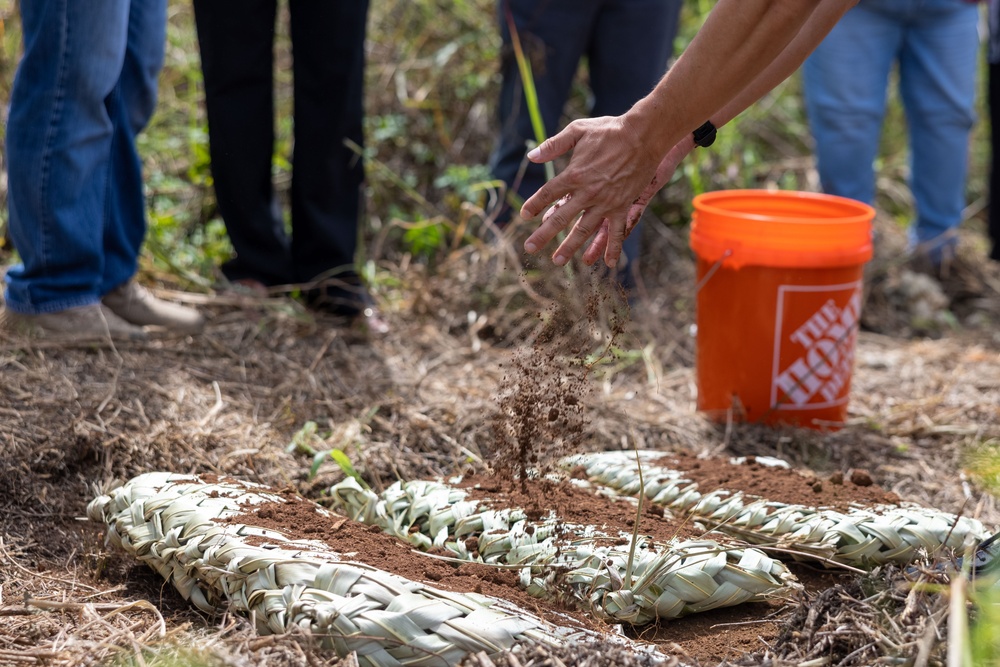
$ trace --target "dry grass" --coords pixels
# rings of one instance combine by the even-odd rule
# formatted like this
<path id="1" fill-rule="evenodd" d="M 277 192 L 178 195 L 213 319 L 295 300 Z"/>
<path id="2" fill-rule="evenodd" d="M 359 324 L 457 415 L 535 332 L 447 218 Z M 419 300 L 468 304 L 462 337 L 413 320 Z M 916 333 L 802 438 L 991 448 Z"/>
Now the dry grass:
<path id="1" fill-rule="evenodd" d="M 309 479 L 310 457 L 287 448 L 307 421 L 318 423 L 317 449 L 341 448 L 373 484 L 480 469 L 492 454 L 498 388 L 512 359 L 523 353 L 553 318 L 570 323 L 589 321 L 592 351 L 604 349 L 613 302 L 602 299 L 600 317 L 588 320 L 588 296 L 598 292 L 602 274 L 554 272 L 546 262 L 528 263 L 515 249 L 525 230 L 510 231 L 511 246 L 495 245 L 476 205 L 428 202 L 423 215 L 442 217 L 453 234 L 431 262 L 415 262 L 397 243 L 405 223 L 391 213 L 394 203 L 430 198 L 436 173 L 451 163 L 480 164 L 489 146 L 489 107 L 497 82 L 481 70 L 465 72 L 469 87 L 431 98 L 437 69 L 425 56 L 453 39 L 442 22 L 413 14 L 416 2 L 372 20 L 379 34 L 399 36 L 413 20 L 429 26 L 422 42 L 386 39 L 372 47 L 373 107 L 406 116 L 414 125 L 380 145 L 372 167 L 403 174 L 416 144 L 440 146 L 409 191 L 382 177 L 374 187 L 366 256 L 376 268 L 375 293 L 395 325 L 389 337 L 366 342 L 283 298 L 254 301 L 204 290 L 184 298 L 205 308 L 212 319 L 204 336 L 108 348 L 55 346 L 0 339 L 0 665 L 351 665 L 351 661 L 313 650 L 308 636 L 258 637 L 245 619 L 196 613 L 155 575 L 104 548 L 99 528 L 78 519 L 97 488 L 151 470 L 222 473 L 295 489 L 313 499 L 343 475 L 331 460 Z M 693 265 L 677 225 L 647 224 L 641 301 L 617 345 L 623 352 L 593 368 L 583 448 L 632 448 L 778 456 L 821 473 L 862 467 L 903 498 L 1000 525 L 1000 511 L 981 478 L 966 469 L 971 455 L 1000 448 L 1000 270 L 981 264 L 983 238 L 973 229 L 963 239 L 963 250 L 983 285 L 983 297 L 965 306 L 955 326 L 914 327 L 894 293 L 903 268 L 900 230 L 887 222 L 870 275 L 865 324 L 881 332 L 860 335 L 850 426 L 835 433 L 710 424 L 694 410 Z M 942 664 L 947 600 L 936 591 L 942 573 L 928 566 L 924 572 L 876 571 L 849 590 L 833 589 L 817 600 L 804 600 L 782 644 L 745 659 L 745 665 L 784 665 L 830 656 L 831 664 L 866 666 L 888 653 L 914 656 L 915 664 Z M 529 648 L 497 665 L 589 664 L 586 650 L 547 656 Z M 204 189 L 190 188 L 177 204 L 195 219 L 211 216 Z M 148 263 L 143 279 L 161 287 L 193 284 Z M 164 172 L 185 173 L 189 162 L 155 154 L 149 159 Z M 480 60 L 493 58 L 495 42 L 464 43 Z M 458 22 L 485 21 L 471 3 L 438 3 L 462 6 Z M 163 97 L 167 104 L 193 83 L 181 78 Z M 174 60 L 194 58 L 189 42 L 167 53 Z M 809 168 L 792 155 L 775 173 Z M 0 17 L 12 17 L 12 2 L 0 2 Z M 172 112 L 195 114 L 179 97 Z M 170 184 L 154 192 L 154 204 L 161 204 Z M 188 9 L 179 9 L 173 20 L 189 23 Z M 442 114 L 452 106 L 468 110 L 464 115 Z M 12 61 L 0 66 L 7 81 Z"/>
<path id="2" fill-rule="evenodd" d="M 545 325 L 538 315 L 557 294 L 586 295 L 597 288 L 587 273 L 571 278 L 516 266 L 498 267 L 512 255 L 475 244 L 457 250 L 431 274 L 422 266 L 397 267 L 400 284 L 386 301 L 395 326 L 389 337 L 368 342 L 315 317 L 285 298 L 251 301 L 224 295 L 188 295 L 208 310 L 212 320 L 205 336 L 110 348 L 59 348 L 7 339 L 1 343 L 0 440 L 6 465 L 0 472 L 0 578 L 0 664 L 68 664 L 165 660 L 181 646 L 198 648 L 180 664 L 325 664 L 336 659 L 309 651 L 307 637 L 257 638 L 243 619 L 197 615 L 153 576 L 103 548 L 97 528 L 78 520 L 97 486 L 152 470 L 223 473 L 296 489 L 313 498 L 343 474 L 332 461 L 323 464 L 316 479 L 308 480 L 309 457 L 288 452 L 288 444 L 307 420 L 319 424 L 317 448 L 342 448 L 369 480 L 413 479 L 481 468 L 492 452 L 491 420 L 504 367 Z M 953 332 L 938 339 L 911 339 L 866 333 L 861 335 L 850 426 L 836 433 L 709 424 L 693 408 L 692 343 L 681 330 L 691 312 L 667 312 L 653 301 L 633 320 L 619 345 L 646 353 L 624 367 L 596 367 L 588 403 L 585 449 L 646 448 L 776 455 L 821 472 L 862 468 L 906 499 L 1000 524 L 996 503 L 962 468 L 970 449 L 1000 439 L 1000 346 L 989 329 Z M 913 575 L 885 569 L 859 581 L 857 591 L 834 591 L 806 607 L 777 655 L 804 661 L 824 650 L 842 656 L 844 665 L 862 665 L 891 645 L 909 653 L 926 644 L 933 654 L 942 651 L 943 597 L 909 587 Z M 657 299 L 678 303 L 690 289 L 685 266 L 676 275 L 655 275 Z M 559 317 L 571 322 L 587 317 L 583 298 L 562 298 Z M 745 664 L 781 664 L 765 654 Z"/>

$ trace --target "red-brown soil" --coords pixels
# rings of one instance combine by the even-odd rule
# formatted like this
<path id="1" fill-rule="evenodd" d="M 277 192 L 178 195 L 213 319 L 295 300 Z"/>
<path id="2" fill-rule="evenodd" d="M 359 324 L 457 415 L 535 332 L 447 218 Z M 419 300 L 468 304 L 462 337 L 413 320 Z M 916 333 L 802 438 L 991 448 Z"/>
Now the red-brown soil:
<path id="1" fill-rule="evenodd" d="M 595 494 L 593 490 L 577 487 L 568 481 L 530 480 L 523 489 L 519 484 L 511 486 L 492 477 L 479 475 L 465 478 L 459 486 L 467 490 L 469 499 L 481 500 L 485 508 L 500 509 L 513 507 L 525 510 L 529 518 L 535 520 L 546 517 L 552 509 L 560 521 L 571 524 L 596 526 L 611 534 L 633 531 L 638 506 L 626 499 Z M 690 539 L 701 537 L 703 533 L 687 522 L 665 517 L 663 509 L 647 502 L 643 508 L 639 532 L 661 542 L 675 538 Z"/>
<path id="2" fill-rule="evenodd" d="M 747 496 L 811 507 L 823 507 L 844 511 L 852 505 L 870 506 L 899 504 L 900 500 L 897 495 L 874 485 L 868 471 L 853 469 L 847 477 L 839 472 L 824 478 L 811 473 L 805 474 L 791 469 L 761 464 L 753 457 L 747 457 L 743 464 L 732 465 L 725 459 L 701 459 L 689 453 L 670 454 L 655 462 L 656 465 L 683 472 L 685 477 L 697 483 L 700 492 L 706 493 L 719 489 L 743 493 Z"/>
<path id="3" fill-rule="evenodd" d="M 457 564 L 418 552 L 412 545 L 382 532 L 378 527 L 363 524 L 341 516 L 331 516 L 317 511 L 318 505 L 293 495 L 288 495 L 285 503 L 268 503 L 256 506 L 245 514 L 226 518 L 223 523 L 252 525 L 277 531 L 291 538 L 321 541 L 346 559 L 360 562 L 414 581 L 424 582 L 433 587 L 456 592 L 472 592 L 508 600 L 556 624 L 566 624 L 565 614 L 570 614 L 583 627 L 601 631 L 601 625 L 582 613 L 532 597 L 518 587 L 515 571 L 470 562 Z M 252 545 L 255 538 L 242 538 Z"/>
<path id="4" fill-rule="evenodd" d="M 518 587 L 515 572 L 479 564 L 455 564 L 417 552 L 411 545 L 363 524 L 338 516 L 330 517 L 317 511 L 317 506 L 288 491 L 286 504 L 259 505 L 245 515 L 230 518 L 226 522 L 251 524 L 279 531 L 292 538 L 319 540 L 346 557 L 442 589 L 465 592 L 472 591 L 512 601 L 554 623 L 566 624 L 567 613 L 583 627 L 605 633 L 615 630 L 569 602 L 533 598 Z M 767 648 L 779 640 L 783 621 L 792 609 L 791 601 L 774 600 L 702 613 L 641 628 L 625 628 L 627 634 L 698 664 L 716 664 Z M 703 489 L 717 488 L 758 494 L 770 500 L 814 506 L 845 506 L 851 502 L 865 505 L 894 502 L 895 496 L 871 484 L 870 478 L 863 484 L 808 475 L 791 470 L 765 466 L 752 460 L 734 466 L 724 459 L 700 459 L 684 454 L 666 456 L 660 463 L 683 471 Z M 460 485 L 468 491 L 470 499 L 481 499 L 485 506 L 496 508 L 519 507 L 536 519 L 555 509 L 558 518 L 568 523 L 596 525 L 611 533 L 633 531 L 636 509 L 635 502 L 598 495 L 565 481 L 521 480 L 517 482 L 481 475 L 466 477 Z M 689 523 L 650 505 L 644 509 L 639 532 L 659 540 L 704 536 Z M 817 593 L 847 580 L 846 574 L 797 564 L 789 564 L 809 593 Z M 714 533 L 708 536 L 725 543 L 726 538 Z"/>

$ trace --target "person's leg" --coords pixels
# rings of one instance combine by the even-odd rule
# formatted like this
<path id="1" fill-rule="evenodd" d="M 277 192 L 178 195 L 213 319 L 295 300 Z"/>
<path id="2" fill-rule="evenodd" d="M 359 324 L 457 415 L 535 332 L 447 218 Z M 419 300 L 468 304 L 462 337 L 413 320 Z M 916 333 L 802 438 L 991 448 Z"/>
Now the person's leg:
<path id="1" fill-rule="evenodd" d="M 604 0 L 594 22 L 593 38 L 587 53 L 589 74 L 594 97 L 592 116 L 620 115 L 632 107 L 636 101 L 649 94 L 664 74 L 673 51 L 681 7 L 681 0 Z"/>
<path id="2" fill-rule="evenodd" d="M 158 77 L 163 63 L 166 32 L 167 0 L 132 0 L 129 4 L 128 38 L 121 78 L 115 90 L 108 99 L 107 106 L 113 127 L 110 174 L 108 178 L 104 246 L 105 262 L 100 293 L 104 295 L 129 280 L 137 271 L 137 259 L 146 231 L 146 211 L 141 164 L 134 138 L 147 124 L 156 107 Z"/>
<path id="3" fill-rule="evenodd" d="M 874 160 L 877 154 L 885 109 L 888 76 L 901 44 L 902 29 L 897 18 L 882 11 L 885 3 L 862 0 L 858 5 L 850 9 L 803 65 L 803 83 L 807 112 L 815 144 L 816 159 L 822 187 L 825 193 L 847 197 L 870 204 L 874 202 L 875 190 Z"/>
<path id="4" fill-rule="evenodd" d="M 125 59 L 129 15 L 127 3 L 81 3 L 74 0 L 24 0 L 20 3 L 25 51 L 14 81 L 6 138 L 11 236 L 22 262 L 7 273 L 6 307 L 21 314 L 50 313 L 98 303 L 102 294 L 106 201 L 114 127 L 107 104 L 119 81 Z"/>
<path id="5" fill-rule="evenodd" d="M 990 62 L 989 67 L 989 108 L 991 127 L 996 129 L 991 132 L 991 163 L 990 170 L 988 228 L 992 245 L 990 255 L 992 259 L 1000 261 L 1000 62 Z"/>
<path id="6" fill-rule="evenodd" d="M 621 115 L 652 90 L 666 71 L 677 32 L 682 0 L 605 0 L 594 24 L 594 35 L 588 54 L 588 66 L 594 99 L 592 116 Z M 634 228 L 623 244 L 624 255 L 631 267 L 620 277 L 626 290 L 633 287 L 640 248 L 641 224 Z"/>
<path id="7" fill-rule="evenodd" d="M 492 174 L 507 185 L 508 191 L 504 201 L 496 212 L 496 222 L 502 226 L 508 222 L 513 207 L 539 189 L 546 181 L 545 166 L 526 162 L 527 143 L 536 139 L 511 38 L 507 17 L 513 20 L 521 46 L 529 60 L 546 136 L 552 136 L 558 130 L 564 107 L 581 58 L 588 48 L 600 0 L 498 0 L 498 17 L 503 44 L 501 60 L 502 83 L 498 106 L 500 131 L 490 162 Z"/>
<path id="8" fill-rule="evenodd" d="M 253 279 L 269 286 L 293 282 L 288 238 L 285 232 L 281 209 L 272 184 L 272 158 L 274 146 L 273 75 L 273 46 L 277 0 L 194 0 L 195 17 L 203 69 L 213 177 L 218 207 L 237 256 L 223 265 L 223 272 L 229 280 Z"/>
<path id="9" fill-rule="evenodd" d="M 323 2 L 291 0 L 291 30 L 294 76 L 294 118 L 295 136 L 292 193 L 292 255 L 296 281 L 302 283 L 327 279 L 348 289 L 342 295 L 347 309 L 362 303 L 364 296 L 359 289 L 355 262 L 364 171 L 363 158 L 344 142 L 362 146 L 364 49 L 368 0 L 353 0 L 349 2 Z M 349 289 L 354 286 L 353 299 Z"/>
<path id="10" fill-rule="evenodd" d="M 916 205 L 916 219 L 911 229 L 911 240 L 925 250 L 934 264 L 957 243 L 957 238 L 950 232 L 959 226 L 966 202 L 965 190 L 969 153 L 969 136 L 975 120 L 974 107 L 978 54 L 978 11 L 976 5 L 959 0 L 928 0 L 913 10 L 900 58 L 900 87 L 909 125 L 912 165 L 910 182 Z"/>

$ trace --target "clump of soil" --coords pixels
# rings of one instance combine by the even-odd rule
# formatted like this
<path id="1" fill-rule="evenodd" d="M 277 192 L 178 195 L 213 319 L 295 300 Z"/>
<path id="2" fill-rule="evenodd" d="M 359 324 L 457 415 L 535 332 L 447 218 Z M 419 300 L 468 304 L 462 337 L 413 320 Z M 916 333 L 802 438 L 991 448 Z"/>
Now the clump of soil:
<path id="1" fill-rule="evenodd" d="M 551 472 L 553 461 L 579 449 L 588 420 L 584 412 L 585 400 L 591 391 L 590 370 L 610 353 L 628 323 L 627 300 L 622 290 L 605 286 L 589 293 L 586 306 L 586 318 L 579 322 L 570 321 L 565 310 L 556 301 L 537 316 L 546 323 L 532 344 L 518 349 L 507 364 L 497 396 L 499 410 L 493 415 L 492 426 L 494 437 L 493 466 L 496 475 L 511 482 L 526 480 L 530 475 Z M 610 334 L 602 334 L 598 325 L 603 307 L 609 304 L 614 308 L 609 320 Z M 602 344 L 596 356 L 591 354 L 597 342 Z"/>

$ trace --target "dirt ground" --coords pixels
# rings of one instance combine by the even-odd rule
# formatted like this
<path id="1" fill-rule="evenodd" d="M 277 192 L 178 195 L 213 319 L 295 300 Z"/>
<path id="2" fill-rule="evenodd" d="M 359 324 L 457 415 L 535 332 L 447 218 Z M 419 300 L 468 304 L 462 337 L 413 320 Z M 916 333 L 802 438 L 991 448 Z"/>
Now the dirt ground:
<path id="1" fill-rule="evenodd" d="M 394 327 L 389 335 L 375 340 L 343 328 L 281 296 L 259 300 L 226 293 L 182 294 L 165 288 L 156 275 L 142 277 L 162 295 L 200 305 L 211 318 L 205 335 L 115 346 L 59 346 L 41 341 L 0 339 L 0 665 L 152 664 L 172 654 L 185 665 L 330 665 L 351 663 L 311 649 L 307 637 L 257 637 L 247 620 L 225 613 L 210 617 L 195 611 L 153 573 L 104 545 L 102 528 L 81 519 L 88 501 L 116 481 L 153 470 L 234 476 L 286 489 L 324 505 L 324 491 L 344 476 L 338 464 L 326 458 L 311 478 L 312 451 L 340 448 L 375 488 L 395 480 L 475 474 L 496 501 L 554 506 L 577 520 L 631 528 L 629 513 L 609 502 L 488 482 L 502 452 L 508 464 L 537 465 L 568 452 L 639 448 L 660 450 L 700 483 L 811 505 L 904 500 L 1000 525 L 1000 511 L 988 489 L 988 454 L 1000 445 L 1000 275 L 993 265 L 978 265 L 976 295 L 953 300 L 947 317 L 914 318 L 902 268 L 895 260 L 873 262 L 854 375 L 849 424 L 837 432 L 711 423 L 695 410 L 690 262 L 676 243 L 664 250 L 664 264 L 629 317 L 599 288 L 600 275 L 540 278 L 541 271 L 479 248 L 461 249 L 433 271 L 415 265 L 383 267 L 403 279 L 376 291 Z M 914 572 L 888 567 L 863 575 L 799 565 L 791 566 L 806 588 L 801 597 L 715 611 L 625 632 L 655 644 L 691 665 L 780 665 L 825 657 L 830 664 L 866 665 L 883 655 L 911 658 L 927 645 L 932 665 L 944 655 L 947 601 L 932 593 L 908 597 Z M 409 577 L 491 592 L 539 609 L 547 602 L 527 598 L 507 575 L 473 565 L 451 566 L 396 548 L 389 538 L 345 522 L 335 538 L 370 548 L 384 567 L 386 549 L 400 552 L 392 567 Z M 544 655 L 526 646 L 517 662 L 497 657 L 494 664 L 631 664 L 625 656 L 598 663 L 584 650 Z M 794 466 L 788 473 L 725 463 L 729 456 L 778 456 Z M 683 529 L 647 512 L 641 529 L 665 536 Z M 896 618 L 882 627 L 874 619 L 883 609 Z M 945 576 L 930 568 L 924 578 Z"/>

